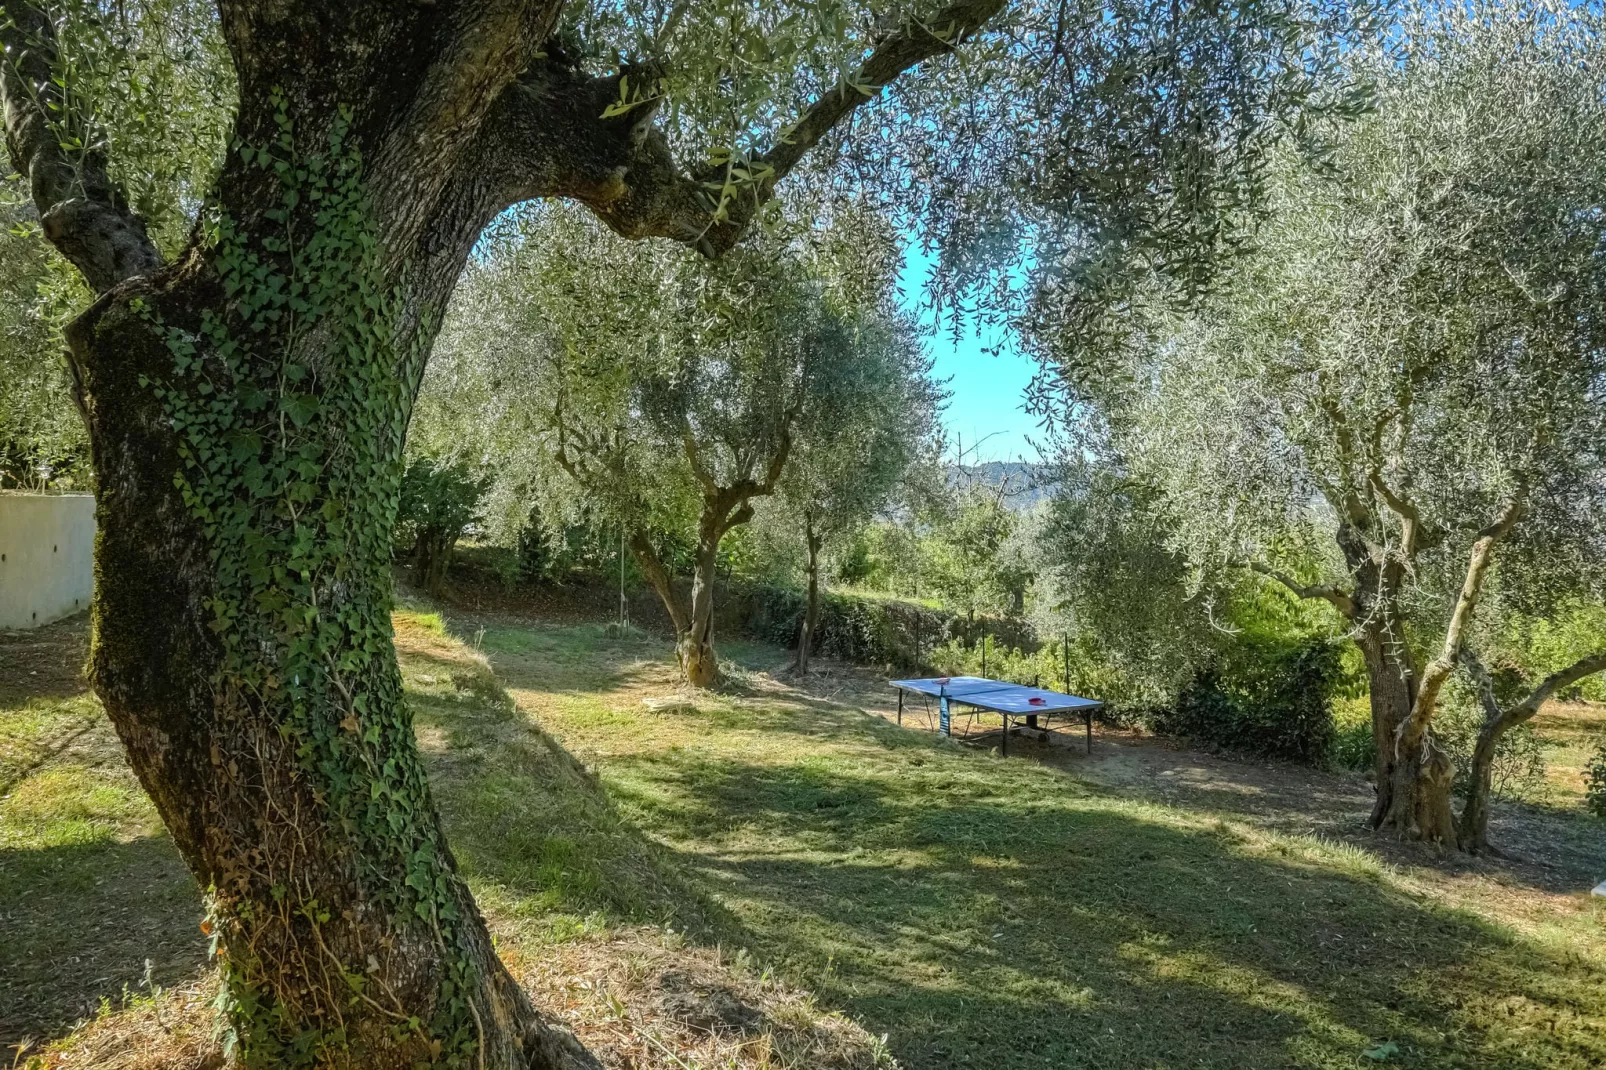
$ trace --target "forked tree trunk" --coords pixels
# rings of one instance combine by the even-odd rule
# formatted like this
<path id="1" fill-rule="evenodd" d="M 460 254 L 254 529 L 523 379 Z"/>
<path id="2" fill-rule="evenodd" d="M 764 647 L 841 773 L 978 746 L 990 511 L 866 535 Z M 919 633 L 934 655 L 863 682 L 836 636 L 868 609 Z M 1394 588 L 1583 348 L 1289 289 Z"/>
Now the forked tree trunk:
<path id="1" fill-rule="evenodd" d="M 807 582 L 806 603 L 801 628 L 796 666 L 797 673 L 804 674 L 808 673 L 813 641 L 820 620 L 819 582 L 819 557 L 824 538 L 816 531 L 812 517 L 807 517 L 805 531 L 807 550 L 807 560 L 806 564 Z"/>
<path id="2" fill-rule="evenodd" d="M 720 541 L 725 531 L 724 518 L 705 511 L 699 526 L 699 539 L 695 557 L 687 625 L 677 637 L 677 651 L 683 673 L 691 686 L 699 688 L 713 688 L 719 681 L 718 663 L 713 644 L 713 612 L 718 550 Z"/>
<path id="3" fill-rule="evenodd" d="M 631 549 L 646 577 L 663 604 L 675 631 L 677 660 L 684 678 L 692 687 L 707 688 L 715 686 L 719 679 L 716 654 L 714 650 L 712 621 L 714 569 L 717 560 L 718 534 L 711 544 L 701 535 L 695 561 L 691 596 L 687 598 L 679 593 L 647 535 L 638 531 L 630 536 Z"/>

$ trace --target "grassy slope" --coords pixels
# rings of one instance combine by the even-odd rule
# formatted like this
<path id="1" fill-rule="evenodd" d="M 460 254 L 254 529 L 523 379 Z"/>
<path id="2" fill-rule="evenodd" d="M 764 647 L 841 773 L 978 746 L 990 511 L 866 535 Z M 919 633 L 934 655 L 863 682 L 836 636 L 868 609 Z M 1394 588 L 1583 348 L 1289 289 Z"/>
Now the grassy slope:
<path id="1" fill-rule="evenodd" d="M 1267 833 L 1234 821 L 1092 789 L 1055 768 L 958 747 L 747 673 L 731 694 L 697 700 L 695 710 L 654 714 L 639 699 L 671 689 L 667 646 L 651 639 L 612 644 L 591 628 L 490 625 L 483 645 L 518 703 L 598 771 L 616 805 L 697 873 L 733 917 L 734 935 L 889 1039 L 907 1067 L 1351 1067 L 1376 1064 L 1422 1067 L 1582 1068 L 1606 1065 L 1606 938 L 1582 902 L 1520 931 L 1497 923 L 1498 899 L 1481 913 L 1437 905 L 1418 882 L 1354 847 Z M 746 648 L 752 665 L 776 653 Z"/>
<path id="2" fill-rule="evenodd" d="M 1437 907 L 1419 882 L 1362 852 L 1091 788 L 1056 768 L 957 747 L 746 673 L 732 692 L 675 713 L 649 713 L 638 700 L 671 690 L 670 648 L 656 639 L 606 640 L 597 628 L 491 625 L 480 641 L 519 705 L 511 705 L 476 658 L 425 613 L 397 616 L 404 674 L 450 837 L 518 975 L 584 1016 L 589 1042 L 655 1029 L 638 1003 L 626 1017 L 581 1002 L 570 975 L 599 973 L 585 956 L 639 921 L 691 930 L 700 941 L 747 948 L 882 1033 L 907 1067 L 1358 1067 L 1370 1050 L 1396 1066 L 1551 1068 L 1606 1065 L 1606 942 L 1601 925 L 1576 906 L 1512 931 L 1477 911 Z M 202 964 L 198 899 L 77 675 L 82 624 L 0 644 L 0 1036 L 58 1034 L 102 999 L 139 985 L 149 956 L 157 984 L 192 977 Z M 677 937 L 619 949 L 609 976 L 628 1003 L 643 962 L 690 963 Z M 749 665 L 774 660 L 774 650 L 731 647 Z M 563 740 L 568 752 L 527 729 L 532 717 Z M 807 998 L 791 1002 L 807 1025 Z"/>
<path id="3" fill-rule="evenodd" d="M 689 942 L 683 933 L 714 939 L 727 928 L 704 894 L 681 878 L 671 857 L 624 822 L 590 775 L 517 712 L 480 655 L 446 632 L 436 614 L 406 610 L 395 614 L 398 651 L 420 743 L 452 845 L 496 936 L 503 959 L 549 1013 L 559 1014 L 611 1066 L 743 1069 L 765 1067 L 867 1069 L 885 1062 L 879 1044 L 855 1025 L 816 1008 L 808 994 L 757 972 L 745 959 Z M 99 1019 L 64 1042 L 43 1065 L 173 1067 L 201 1064 L 210 1048 L 200 896 L 123 757 L 114 733 L 79 677 L 86 629 L 82 618 L 32 633 L 0 635 L 0 1043 L 8 1048 L 31 1036 L 34 1052 L 87 1018 Z"/>

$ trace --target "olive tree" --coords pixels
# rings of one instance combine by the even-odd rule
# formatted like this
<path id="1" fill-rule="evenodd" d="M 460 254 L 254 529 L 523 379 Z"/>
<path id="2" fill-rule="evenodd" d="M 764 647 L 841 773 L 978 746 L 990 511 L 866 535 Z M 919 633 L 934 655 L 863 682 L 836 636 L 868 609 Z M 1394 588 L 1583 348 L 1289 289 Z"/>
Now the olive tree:
<path id="1" fill-rule="evenodd" d="M 540 1017 L 504 968 L 446 845 L 410 727 L 390 636 L 390 554 L 406 431 L 424 368 L 455 283 L 485 227 L 512 206 L 546 197 L 576 202 L 624 238 L 665 238 L 713 257 L 731 250 L 775 206 L 777 189 L 804 161 L 924 220 L 960 276 L 976 274 L 997 209 L 1051 175 L 1091 233 L 1106 215 L 1153 233 L 1173 265 L 1196 263 L 1254 186 L 1260 158 L 1327 86 L 1314 13 L 1296 0 L 1182 7 L 1150 0 L 1089 3 L 982 0 L 903 4 L 497 0 L 218 0 L 188 37 L 222 44 L 234 108 L 212 108 L 221 136 L 196 138 L 216 167 L 182 208 L 181 240 L 165 245 L 140 192 L 155 163 L 129 167 L 130 149 L 158 145 L 181 93 L 150 95 L 137 48 L 110 42 L 110 65 L 85 67 L 105 19 L 149 1 L 0 0 L 0 105 L 11 164 L 24 179 L 43 235 L 93 294 L 64 328 L 69 367 L 92 453 L 99 527 L 90 676 L 140 779 L 208 900 L 224 985 L 223 1020 L 245 1062 L 392 1066 L 436 1059 L 494 1067 L 590 1065 L 569 1036 Z M 177 70 L 209 70 L 201 47 L 176 56 Z"/>
<path id="2" fill-rule="evenodd" d="M 771 495 L 788 480 L 800 495 L 819 478 L 828 441 L 883 448 L 869 422 L 897 433 L 912 418 L 892 412 L 899 402 L 917 403 L 925 365 L 909 329 L 890 308 L 890 259 L 885 240 L 864 242 L 865 228 L 834 227 L 778 251 L 761 242 L 714 265 L 670 246 L 643 251 L 560 209 L 547 209 L 507 228 L 470 274 L 449 319 L 424 401 L 434 435 L 448 440 L 475 426 L 506 479 L 541 488 L 555 505 L 584 510 L 622 527 L 635 559 L 674 623 L 681 671 L 693 686 L 710 686 L 718 675 L 712 636 L 715 574 L 721 539 L 753 518 L 755 501 Z M 690 593 L 679 588 L 652 535 L 684 524 L 693 530 Z M 800 450 L 811 467 L 805 475 L 796 464 Z"/>
<path id="3" fill-rule="evenodd" d="M 1482 784 L 1457 827 L 1451 800 L 1452 765 L 1432 730 L 1441 689 L 1463 656 L 1491 576 L 1543 603 L 1599 576 L 1606 499 L 1606 267 L 1599 255 L 1606 224 L 1598 208 L 1606 191 L 1606 86 L 1602 86 L 1598 17 L 1561 6 L 1481 4 L 1416 10 L 1403 21 L 1398 52 L 1376 48 L 1356 60 L 1379 87 L 1375 112 L 1343 132 L 1328 171 L 1282 156 L 1271 169 L 1270 219 L 1207 305 L 1189 317 L 1135 304 L 1126 341 L 1093 363 L 1053 349 L 1053 337 L 1038 336 L 1073 391 L 1099 413 L 1083 421 L 1108 427 L 1113 453 L 1158 494 L 1174 522 L 1170 544 L 1200 576 L 1243 567 L 1335 609 L 1363 654 L 1370 684 L 1377 796 L 1371 822 L 1401 836 L 1476 849 L 1483 844 Z M 1477 760 L 1483 767 L 1501 727 L 1528 717 L 1550 691 L 1599 666 L 1598 656 L 1563 670 L 1510 710 L 1494 712 Z"/>
<path id="4" fill-rule="evenodd" d="M 837 367 L 834 381 L 826 382 L 814 417 L 799 428 L 780 488 L 784 515 L 803 538 L 806 597 L 796 660 L 797 672 L 806 673 L 821 614 L 820 592 L 823 551 L 865 526 L 893 502 L 911 466 L 934 447 L 941 391 L 931 378 L 930 361 L 907 325 L 889 310 L 858 327 L 852 348 L 853 360 Z"/>

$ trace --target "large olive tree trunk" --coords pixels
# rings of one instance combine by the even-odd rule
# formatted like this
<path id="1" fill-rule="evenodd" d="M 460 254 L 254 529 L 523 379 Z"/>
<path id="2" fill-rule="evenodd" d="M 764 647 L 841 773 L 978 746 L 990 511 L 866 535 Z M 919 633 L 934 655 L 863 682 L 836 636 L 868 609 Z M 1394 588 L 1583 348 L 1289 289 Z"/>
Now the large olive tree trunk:
<path id="1" fill-rule="evenodd" d="M 636 87 L 657 74 L 642 68 L 591 78 L 549 46 L 559 0 L 408 4 L 384 0 L 219 0 L 220 23 L 239 79 L 239 110 L 223 166 L 190 244 L 167 263 L 115 182 L 93 136 L 72 142 L 59 130 L 80 98 L 63 88 L 53 21 L 37 0 L 0 0 L 0 94 L 10 161 L 27 179 L 45 234 L 100 297 L 68 330 L 70 360 L 97 470 L 97 584 L 93 610 L 92 679 L 136 772 L 208 899 L 209 922 L 225 987 L 225 1026 L 246 1064 L 399 1067 L 446 1061 L 490 1068 L 595 1066 L 567 1033 L 544 1022 L 502 966 L 444 839 L 415 745 L 392 647 L 388 561 L 406 427 L 426 357 L 457 276 L 485 224 L 510 205 L 536 196 L 578 198 L 626 237 L 668 236 L 716 254 L 732 245 L 778 182 L 833 125 L 867 98 L 848 83 L 823 95 L 759 163 L 765 179 L 716 219 L 702 189 L 716 171 L 685 172 L 652 124 L 656 100 L 607 116 L 627 73 Z M 914 24 L 882 38 L 857 81 L 878 86 L 952 44 L 998 10 L 999 0 L 970 0 L 945 12 L 958 36 L 943 41 Z"/>

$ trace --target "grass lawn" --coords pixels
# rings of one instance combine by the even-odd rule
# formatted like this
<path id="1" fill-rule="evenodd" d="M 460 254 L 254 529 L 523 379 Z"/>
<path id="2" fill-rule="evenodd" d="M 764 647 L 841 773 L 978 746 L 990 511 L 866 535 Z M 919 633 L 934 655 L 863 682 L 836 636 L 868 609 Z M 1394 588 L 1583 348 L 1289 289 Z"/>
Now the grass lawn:
<path id="1" fill-rule="evenodd" d="M 724 692 L 653 710 L 641 699 L 676 695 L 671 645 L 654 637 L 607 638 L 598 626 L 459 620 L 450 631 L 426 611 L 397 614 L 403 673 L 448 835 L 514 974 L 614 1067 L 867 1067 L 886 1064 L 877 1036 L 905 1068 L 1407 1067 L 1586 1068 L 1606 1066 L 1606 919 L 1576 887 L 1576 873 L 1437 861 L 1258 819 L 1228 804 L 1241 796 L 1286 813 L 1285 800 L 1195 756 L 1190 773 L 1211 795 L 1160 795 L 1135 775 L 1114 783 L 1028 744 L 1009 760 L 865 713 L 873 676 L 827 672 L 801 690 L 764 671 L 784 658 L 775 648 L 729 643 L 733 682 Z M 189 991 L 186 1014 L 205 1004 L 198 896 L 78 676 L 84 630 L 80 622 L 0 638 L 0 1041 L 54 1037 L 145 983 Z M 132 1043 L 112 1027 L 163 1002 L 147 1000 L 78 1032 L 61 1065 L 167 1065 L 110 1059 Z M 1284 791 L 1334 792 L 1335 781 L 1301 771 L 1283 777 Z"/>
<path id="2" fill-rule="evenodd" d="M 1606 928 L 1583 894 L 1555 895 L 1488 878 L 1496 893 L 1471 897 L 1481 909 L 1442 906 L 1432 883 L 1346 843 L 1267 831 L 1250 823 L 1096 787 L 1053 765 L 957 745 L 784 685 L 759 671 L 739 671 L 730 691 L 676 712 L 651 712 L 640 699 L 673 691 L 669 646 L 659 640 L 607 641 L 596 629 L 487 623 L 482 645 L 519 706 L 598 772 L 609 796 L 630 820 L 673 853 L 729 914 L 729 933 L 888 1040 L 905 1067 L 1068 1067 L 1599 1067 L 1606 1064 Z M 779 662 L 776 650 L 728 643 L 724 652 L 751 670 Z M 1500 923 L 1509 908 L 1522 924 Z"/>

